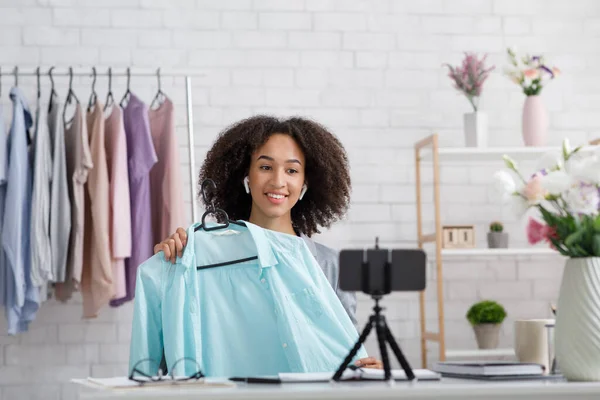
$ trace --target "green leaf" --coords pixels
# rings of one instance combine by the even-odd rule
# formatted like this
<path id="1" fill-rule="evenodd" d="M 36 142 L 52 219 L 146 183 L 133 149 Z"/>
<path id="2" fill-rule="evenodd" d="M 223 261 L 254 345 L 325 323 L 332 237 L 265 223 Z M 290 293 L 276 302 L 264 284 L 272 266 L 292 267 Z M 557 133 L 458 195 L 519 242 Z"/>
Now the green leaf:
<path id="1" fill-rule="evenodd" d="M 577 252 L 577 255 L 580 257 L 586 257 L 590 255 L 589 253 L 578 244 L 574 244 L 573 247 Z"/>
<path id="2" fill-rule="evenodd" d="M 570 247 L 574 245 L 576 242 L 580 240 L 583 235 L 585 231 L 582 229 L 580 229 L 568 235 L 564 241 L 566 246 Z"/>
<path id="3" fill-rule="evenodd" d="M 600 215 L 594 219 L 593 224 L 594 231 L 600 233 Z"/>
<path id="4" fill-rule="evenodd" d="M 600 256 L 600 234 L 595 234 L 593 238 L 593 245 L 592 243 L 593 251 L 593 255 L 597 257 Z"/>

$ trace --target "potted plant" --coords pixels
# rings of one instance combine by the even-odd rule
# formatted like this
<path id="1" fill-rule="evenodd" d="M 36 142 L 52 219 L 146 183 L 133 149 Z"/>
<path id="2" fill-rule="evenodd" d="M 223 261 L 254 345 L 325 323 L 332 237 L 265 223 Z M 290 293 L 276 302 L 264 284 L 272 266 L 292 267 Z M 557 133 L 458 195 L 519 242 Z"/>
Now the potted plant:
<path id="1" fill-rule="evenodd" d="M 558 76 L 560 72 L 558 68 L 547 66 L 542 55 L 532 56 L 528 54 L 523 57 L 518 57 L 513 49 L 507 49 L 510 67 L 506 69 L 506 74 L 512 81 L 520 86 L 524 94 L 527 96 L 524 104 L 522 116 L 522 133 L 524 142 L 526 146 L 544 146 L 546 143 L 548 124 L 548 114 L 540 96 L 541 91 L 545 84 Z"/>
<path id="2" fill-rule="evenodd" d="M 454 87 L 459 91 L 466 96 L 474 111 L 464 114 L 464 123 L 465 141 L 467 147 L 487 147 L 487 128 L 488 122 L 486 114 L 478 110 L 479 106 L 479 98 L 482 92 L 483 84 L 489 76 L 489 73 L 496 67 L 485 68 L 485 62 L 487 55 L 479 59 L 476 54 L 470 53 L 466 53 L 461 66 L 454 67 L 448 64 L 444 64 L 450 69 L 448 75 L 454 83 Z"/>
<path id="3" fill-rule="evenodd" d="M 492 349 L 497 348 L 499 340 L 499 334 L 501 325 L 507 315 L 504 307 L 495 301 L 491 300 L 484 300 L 476 303 L 471 306 L 466 315 L 467 319 L 472 326 L 474 330 L 479 349 Z"/>
<path id="4" fill-rule="evenodd" d="M 558 296 L 554 336 L 555 352 L 561 372 L 568 380 L 585 381 L 600 381 L 600 342 L 598 338 L 600 326 L 600 155 L 595 152 L 582 152 L 580 147 L 573 149 L 565 138 L 561 152 L 555 155 L 547 154 L 538 163 L 540 169 L 532 175 L 521 173 L 515 161 L 505 155 L 504 160 L 508 171 L 498 171 L 495 176 L 507 199 L 512 199 L 522 216 L 531 207 L 539 212 L 539 218 L 530 217 L 526 232 L 530 244 L 545 242 L 566 259 Z"/>
<path id="5" fill-rule="evenodd" d="M 503 223 L 495 221 L 490 224 L 489 228 L 489 232 L 487 234 L 487 240 L 489 248 L 508 248 L 508 233 L 503 232 Z"/>

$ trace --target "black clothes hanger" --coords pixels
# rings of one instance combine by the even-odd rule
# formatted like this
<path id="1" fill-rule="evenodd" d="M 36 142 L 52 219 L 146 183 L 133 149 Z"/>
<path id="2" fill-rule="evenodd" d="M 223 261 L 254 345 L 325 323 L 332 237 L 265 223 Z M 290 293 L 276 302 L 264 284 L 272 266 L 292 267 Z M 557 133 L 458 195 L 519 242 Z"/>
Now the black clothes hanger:
<path id="1" fill-rule="evenodd" d="M 114 104 L 114 99 L 112 91 L 112 69 L 113 68 L 109 67 L 108 72 L 108 92 L 107 97 L 105 102 L 104 111 L 106 111 L 108 107 Z"/>
<path id="2" fill-rule="evenodd" d="M 88 102 L 88 106 L 87 111 L 90 112 L 95 103 L 97 99 L 97 96 L 95 88 L 96 81 L 97 77 L 96 68 L 92 66 L 92 74 L 93 78 L 92 85 L 92 91 Z"/>
<path id="3" fill-rule="evenodd" d="M 54 97 L 57 93 L 55 90 L 54 78 L 53 77 L 52 72 L 55 67 L 54 66 L 50 68 L 48 72 L 49 78 L 51 82 L 51 90 L 48 107 L 48 113 L 50 113 L 52 109 L 53 105 L 53 101 Z"/>
<path id="4" fill-rule="evenodd" d="M 14 77 L 15 87 L 18 87 L 18 77 L 19 73 L 18 66 L 15 66 L 13 71 Z"/>
<path id="5" fill-rule="evenodd" d="M 150 107 L 152 110 L 154 107 L 155 103 L 157 103 L 157 107 L 159 107 L 164 101 L 166 97 L 166 95 L 162 92 L 161 87 L 160 67 L 159 69 L 158 67 L 157 72 L 158 90 L 156 95 L 152 101 Z"/>
<path id="6" fill-rule="evenodd" d="M 36 98 L 38 102 L 39 103 L 41 96 L 41 91 L 40 72 L 40 67 L 37 67 L 36 71 L 37 87 L 37 98 Z"/>
<path id="7" fill-rule="evenodd" d="M 74 92 L 72 88 L 73 75 L 73 71 L 72 67 L 69 67 L 69 87 L 67 96 L 64 109 L 63 110 L 63 121 L 65 121 L 66 115 L 67 105 L 72 103 L 73 99 L 74 99 L 77 105 L 81 104 L 78 98 Z M 70 121 L 66 122 L 66 125 L 70 124 L 73 120 L 72 118 Z"/>
<path id="8" fill-rule="evenodd" d="M 216 189 L 216 184 L 212 179 L 208 178 L 203 181 L 201 185 L 201 193 L 205 204 L 207 204 L 207 208 L 202 216 L 201 225 L 195 228 L 195 232 L 201 229 L 208 231 L 228 228 L 229 224 L 235 224 L 241 226 L 246 226 L 243 222 L 239 222 L 230 220 L 227 213 L 223 210 L 214 206 L 214 199 L 210 199 L 209 192 Z M 208 215 L 213 215 L 217 217 L 217 222 L 218 220 L 219 215 L 224 222 L 225 223 L 211 227 L 206 227 L 205 220 Z M 210 187 L 210 189 L 206 188 Z"/>
<path id="9" fill-rule="evenodd" d="M 193 230 L 197 231 L 201 229 L 207 231 L 211 231 L 228 228 L 230 224 L 242 226 L 246 227 L 246 223 L 230 220 L 226 212 L 223 210 L 214 206 L 214 198 L 209 199 L 208 191 L 216 189 L 216 183 L 211 179 L 206 179 L 202 182 L 201 191 L 204 202 L 207 206 L 207 209 L 202 216 L 201 224 Z M 202 266 L 196 266 L 197 270 L 205 269 L 223 266 L 230 265 L 253 260 L 258 259 L 258 256 L 249 257 L 240 259 Z M 217 221 L 219 221 L 219 216 L 223 223 L 212 227 L 207 227 L 205 223 L 205 218 L 210 215 L 217 217 Z"/>
<path id="10" fill-rule="evenodd" d="M 127 86 L 126 91 L 123 97 L 120 102 L 120 105 L 123 109 L 125 105 L 125 102 L 129 97 L 131 93 L 130 90 L 130 69 L 128 66 L 127 71 Z"/>

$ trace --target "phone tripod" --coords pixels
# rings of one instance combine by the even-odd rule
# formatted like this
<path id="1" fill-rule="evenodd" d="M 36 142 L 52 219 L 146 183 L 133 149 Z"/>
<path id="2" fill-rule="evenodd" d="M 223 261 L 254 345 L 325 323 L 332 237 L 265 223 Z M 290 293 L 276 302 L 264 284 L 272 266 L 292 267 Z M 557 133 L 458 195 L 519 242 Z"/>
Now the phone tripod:
<path id="1" fill-rule="evenodd" d="M 375 327 L 380 351 L 384 369 L 384 376 L 386 381 L 392 380 L 391 369 L 386 344 L 388 342 L 396 357 L 403 369 L 408 380 L 411 381 L 416 379 L 412 369 L 402 352 L 391 332 L 388 326 L 384 315 L 381 313 L 382 309 L 379 305 L 382 295 L 371 295 L 375 302 L 374 310 L 355 345 L 342 363 L 332 379 L 334 381 L 340 381 L 343 373 L 357 353 L 361 346 L 365 341 L 374 326 Z"/>

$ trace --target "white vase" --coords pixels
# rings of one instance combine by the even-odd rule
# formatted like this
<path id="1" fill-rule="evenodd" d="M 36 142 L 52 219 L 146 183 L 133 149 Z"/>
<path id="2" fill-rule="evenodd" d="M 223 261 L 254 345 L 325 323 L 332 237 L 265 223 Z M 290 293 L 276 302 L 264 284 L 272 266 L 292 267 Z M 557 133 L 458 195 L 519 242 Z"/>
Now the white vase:
<path id="1" fill-rule="evenodd" d="M 545 106 L 540 96 L 538 95 L 534 95 L 530 96 L 527 96 L 524 104 L 522 118 L 522 133 L 525 146 L 545 146 L 547 141 L 548 121 L 548 114 Z"/>
<path id="2" fill-rule="evenodd" d="M 568 380 L 577 381 L 600 381 L 600 257 L 591 257 L 589 258 L 571 258 L 567 260 L 563 274 L 557 306 L 555 333 L 555 351 L 558 368 Z"/>
<path id="3" fill-rule="evenodd" d="M 488 121 L 487 114 L 477 111 L 479 112 L 464 113 L 464 123 L 465 143 L 467 147 L 487 147 L 488 125 Z"/>

